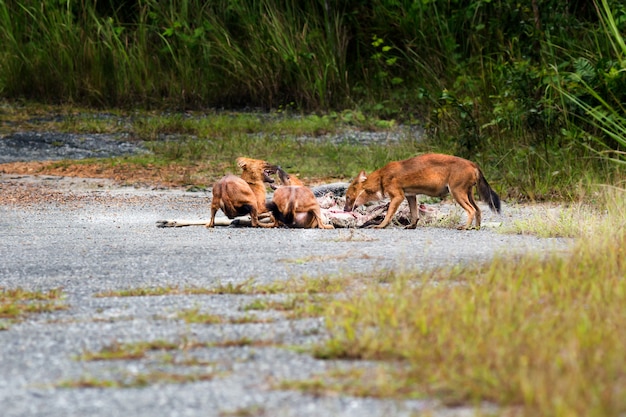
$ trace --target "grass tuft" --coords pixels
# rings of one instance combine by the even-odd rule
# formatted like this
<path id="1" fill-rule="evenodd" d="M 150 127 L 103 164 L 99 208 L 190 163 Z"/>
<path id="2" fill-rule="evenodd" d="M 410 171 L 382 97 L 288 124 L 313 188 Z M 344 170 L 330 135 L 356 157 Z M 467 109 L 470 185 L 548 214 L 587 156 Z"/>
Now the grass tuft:
<path id="1" fill-rule="evenodd" d="M 78 358 L 78 360 L 87 361 L 127 360 L 143 359 L 149 351 L 163 351 L 183 349 L 189 349 L 188 343 L 181 343 L 169 342 L 161 340 L 148 342 L 122 343 L 114 342 L 104 347 L 98 352 L 84 351 Z"/>
<path id="2" fill-rule="evenodd" d="M 60 289 L 54 289 L 46 292 L 38 291 L 29 291 L 21 288 L 9 289 L 0 287 L 0 330 L 8 330 L 10 323 L 18 321 L 30 315 L 67 309 L 69 307 L 62 302 L 63 294 Z"/>
<path id="3" fill-rule="evenodd" d="M 115 389 L 130 388 L 141 388 L 158 384 L 178 384 L 191 383 L 203 381 L 209 381 L 215 378 L 215 373 L 181 373 L 158 371 L 151 371 L 153 372 L 130 375 L 120 379 L 101 379 L 93 377 L 83 377 L 77 380 L 66 380 L 58 382 L 56 386 L 63 388 L 111 388 Z"/>
<path id="4" fill-rule="evenodd" d="M 202 313 L 199 310 L 199 308 L 194 308 L 192 309 L 188 309 L 178 312 L 177 315 L 178 318 L 183 320 L 187 323 L 204 324 L 221 324 L 224 320 L 220 316 L 212 314 Z"/>
<path id="5" fill-rule="evenodd" d="M 317 278 L 293 278 L 286 281 L 281 281 L 265 284 L 256 284 L 253 278 L 239 283 L 229 282 L 225 284 L 221 283 L 213 287 L 208 288 L 198 287 L 183 287 L 173 286 L 142 288 L 142 287 L 102 292 L 94 295 L 96 297 L 124 297 L 178 295 L 245 295 L 288 293 L 305 293 L 310 294 L 339 292 L 348 287 L 353 281 L 354 277 L 349 276 L 337 277 L 324 276 Z"/>
<path id="6" fill-rule="evenodd" d="M 606 214 L 591 206 L 580 204 L 573 204 L 568 207 L 558 207 L 546 208 L 540 212 L 526 219 L 516 221 L 510 226 L 505 228 L 502 232 L 509 233 L 534 235 L 543 238 L 552 238 L 556 237 L 573 238 L 579 238 L 585 236 L 591 236 L 594 232 L 594 223 L 587 220 L 596 217 L 602 217 Z"/>
<path id="7" fill-rule="evenodd" d="M 398 365 L 382 373 L 378 387 L 387 396 L 435 396 L 450 404 L 471 404 L 488 400 L 504 407 L 520 407 L 521 415 L 561 416 L 566 415 L 620 415 L 626 411 L 626 360 L 622 354 L 626 341 L 626 320 L 622 310 L 626 300 L 626 236 L 623 219 L 626 196 L 620 192 L 609 192 L 605 198 L 607 215 L 594 218 L 569 255 L 557 254 L 529 254 L 513 257 L 499 257 L 486 264 L 434 270 L 427 273 L 404 273 L 383 287 L 373 286 L 331 303 L 325 313 L 331 338 L 315 351 L 316 357 L 397 361 Z M 396 388 L 388 392 L 391 381 Z M 367 383 L 356 378 L 355 384 Z"/>

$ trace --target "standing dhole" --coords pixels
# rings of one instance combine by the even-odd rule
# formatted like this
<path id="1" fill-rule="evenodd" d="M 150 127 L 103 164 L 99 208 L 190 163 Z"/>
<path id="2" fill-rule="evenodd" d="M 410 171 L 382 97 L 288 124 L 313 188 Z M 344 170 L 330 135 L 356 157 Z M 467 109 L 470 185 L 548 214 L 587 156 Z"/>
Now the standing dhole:
<path id="1" fill-rule="evenodd" d="M 410 210 L 411 222 L 407 228 L 415 228 L 419 219 L 418 215 L 416 195 L 420 194 L 437 197 L 444 196 L 449 192 L 467 213 L 467 224 L 458 229 L 469 229 L 475 219 L 477 230 L 481 225 L 481 212 L 473 197 L 473 190 L 476 185 L 481 199 L 487 202 L 491 210 L 500 213 L 500 198 L 490 187 L 478 165 L 468 160 L 455 156 L 440 154 L 425 154 L 405 160 L 392 162 L 368 175 L 362 170 L 347 188 L 345 211 L 351 211 L 356 207 L 371 201 L 376 201 L 388 196 L 391 200 L 384 220 L 375 228 L 384 228 L 390 223 L 399 206 L 406 196 Z"/>

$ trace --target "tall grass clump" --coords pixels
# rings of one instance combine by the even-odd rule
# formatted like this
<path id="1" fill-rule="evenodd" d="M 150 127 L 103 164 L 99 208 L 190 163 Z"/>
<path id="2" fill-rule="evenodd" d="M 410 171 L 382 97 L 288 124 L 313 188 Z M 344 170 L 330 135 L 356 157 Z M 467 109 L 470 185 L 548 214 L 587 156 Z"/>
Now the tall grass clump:
<path id="1" fill-rule="evenodd" d="M 128 106 L 137 105 L 153 107 L 254 106 L 276 107 L 291 104 L 311 108 L 329 107 L 330 103 L 347 97 L 346 74 L 346 34 L 343 28 L 341 10 L 331 10 L 314 3 L 258 1 L 246 2 L 182 0 L 170 2 L 148 0 L 125 3 L 125 7 L 116 7 L 114 2 L 84 1 L 79 5 L 73 2 L 5 0 L 0 3 L 0 90 L 6 97 L 19 97 L 56 102 L 72 101 L 103 106 Z"/>
<path id="2" fill-rule="evenodd" d="M 571 71 L 564 73 L 558 89 L 571 115 L 578 122 L 574 128 L 586 140 L 586 145 L 605 157 L 621 164 L 626 163 L 624 151 L 626 150 L 626 108 L 624 104 L 626 97 L 626 42 L 622 32 L 626 15 L 626 10 L 621 8 L 621 13 L 615 15 L 608 0 L 599 0 L 594 3 L 598 13 L 603 32 L 598 42 L 608 43 L 606 54 L 595 56 L 581 51 L 571 57 L 572 62 Z"/>
<path id="3" fill-rule="evenodd" d="M 250 2 L 238 2 L 222 1 L 214 2 L 205 22 L 210 28 L 209 34 L 215 60 L 213 67 L 218 74 L 222 74 L 226 85 L 231 89 L 233 97 L 275 108 L 292 104 L 298 107 L 329 108 L 334 103 L 343 101 L 348 94 L 346 59 L 347 33 L 343 26 L 343 15 L 341 10 L 332 10 L 317 2 L 288 1 L 279 3 L 269 0 Z"/>
<path id="4" fill-rule="evenodd" d="M 622 311 L 626 298 L 626 270 L 625 195 L 622 191 L 606 193 L 608 216 L 596 224 L 592 234 L 578 241 L 570 254 L 534 254 L 498 257 L 488 264 L 432 271 L 428 273 L 402 275 L 388 288 L 371 288 L 346 300 L 337 301 L 327 312 L 327 325 L 332 337 L 318 352 L 319 356 L 393 361 L 400 364 L 386 371 L 386 377 L 380 377 L 380 390 L 396 396 L 436 396 L 451 404 L 479 404 L 483 401 L 492 402 L 504 408 L 513 407 L 523 416 L 614 416 L 626 413 L 626 357 L 622 354 L 626 341 L 626 319 Z M 395 392 L 389 392 L 390 381 L 394 381 Z M 351 386 L 366 382 L 352 381 Z"/>
<path id="5" fill-rule="evenodd" d="M 0 2 L 0 18 L 4 19 L 0 32 L 3 60 L 0 64 L 0 87 L 5 95 L 52 102 L 74 102 L 100 106 L 126 106 L 139 104 L 143 106 L 186 105 L 198 101 L 208 90 L 198 88 L 203 77 L 201 71 L 210 64 L 206 51 L 208 44 L 198 42 L 199 31 L 185 39 L 185 44 L 176 44 L 169 39 L 180 21 L 193 22 L 194 12 L 185 1 L 168 3 L 156 8 L 157 1 L 139 2 L 123 17 L 113 5 L 100 7 L 98 2 L 85 1 L 79 5 L 74 2 L 44 1 L 40 2 L 10 1 Z"/>
<path id="6" fill-rule="evenodd" d="M 4 98 L 132 108 L 201 109 L 209 108 L 244 109 L 255 108 L 326 113 L 350 109 L 383 119 L 423 125 L 433 148 L 480 162 L 500 193 L 510 190 L 508 197 L 536 200 L 572 198 L 563 192 L 589 173 L 606 182 L 613 173 L 602 158 L 623 160 L 626 83 L 623 34 L 626 29 L 626 7 L 621 0 L 538 0 L 416 1 L 376 0 L 371 2 L 326 0 L 298 1 L 257 0 L 242 2 L 222 0 L 56 1 L 0 0 L 0 96 Z"/>

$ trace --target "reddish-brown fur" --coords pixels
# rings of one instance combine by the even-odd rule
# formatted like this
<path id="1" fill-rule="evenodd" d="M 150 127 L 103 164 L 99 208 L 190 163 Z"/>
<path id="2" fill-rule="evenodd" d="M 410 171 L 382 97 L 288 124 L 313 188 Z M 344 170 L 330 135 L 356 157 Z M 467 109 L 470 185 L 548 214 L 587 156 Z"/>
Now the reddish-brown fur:
<path id="1" fill-rule="evenodd" d="M 214 184 L 211 206 L 211 214 L 210 221 L 205 227 L 214 227 L 216 213 L 220 208 L 229 219 L 250 214 L 252 227 L 271 227 L 271 224 L 266 225 L 259 222 L 258 218 L 260 214 L 267 212 L 265 204 L 266 200 L 266 190 L 264 182 L 274 182 L 268 175 L 276 172 L 277 167 L 261 160 L 241 157 L 236 160 L 238 165 L 242 170 L 241 178 L 231 174 L 225 176 Z"/>
<path id="2" fill-rule="evenodd" d="M 400 204 L 406 198 L 410 207 L 411 222 L 408 228 L 415 228 L 418 220 L 418 215 L 416 195 L 421 194 L 432 196 L 443 196 L 450 192 L 453 197 L 467 213 L 468 217 L 467 224 L 459 229 L 469 229 L 475 219 L 477 229 L 481 226 L 481 212 L 473 197 L 473 188 L 477 186 L 481 198 L 487 202 L 492 210 L 500 213 L 500 200 L 498 196 L 491 188 L 484 177 L 479 167 L 471 161 L 455 156 L 439 154 L 425 154 L 401 161 L 394 161 L 368 175 L 363 171 L 352 181 L 346 193 L 346 200 L 345 211 L 351 211 L 356 207 L 371 201 L 382 200 L 386 195 L 391 199 L 389 208 L 383 221 L 375 228 L 384 228 L 390 223 Z"/>
<path id="3" fill-rule="evenodd" d="M 259 213 L 263 213 L 267 211 L 265 207 L 266 197 L 266 187 L 265 182 L 273 182 L 273 179 L 270 178 L 268 174 L 276 173 L 277 167 L 265 161 L 243 157 L 239 157 L 236 161 L 238 166 L 242 169 L 241 178 L 249 185 L 255 196 Z"/>
<path id="4" fill-rule="evenodd" d="M 295 228 L 310 228 L 333 229 L 333 226 L 325 224 L 322 219 L 320 207 L 313 193 L 309 188 L 302 186 L 280 186 L 274 193 L 272 201 L 266 205 L 272 213 L 275 220 L 274 226 L 282 225 Z"/>
<path id="5" fill-rule="evenodd" d="M 312 191 L 303 184 L 296 176 L 288 174 L 279 167 L 277 170 L 283 186 L 278 187 L 275 191 L 271 202 L 267 204 L 267 209 L 271 211 L 275 220 L 274 226 L 285 225 L 283 226 L 298 228 L 312 228 L 333 229 L 333 226 L 325 224 L 322 219 L 320 206 Z"/>

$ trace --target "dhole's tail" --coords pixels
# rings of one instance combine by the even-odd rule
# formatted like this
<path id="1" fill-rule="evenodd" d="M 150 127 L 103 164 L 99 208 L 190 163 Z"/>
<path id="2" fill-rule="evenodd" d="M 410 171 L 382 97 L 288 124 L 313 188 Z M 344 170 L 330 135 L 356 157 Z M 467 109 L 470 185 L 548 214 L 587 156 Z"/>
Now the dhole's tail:
<path id="1" fill-rule="evenodd" d="M 483 201 L 487 202 L 491 210 L 500 213 L 501 211 L 501 202 L 499 196 L 495 192 L 490 186 L 482 173 L 479 169 L 479 177 L 477 186 L 479 195 Z"/>
<path id="2" fill-rule="evenodd" d="M 271 212 L 271 213 L 275 219 L 283 223 L 284 225 L 285 221 L 285 220 L 277 205 L 274 201 L 271 201 L 266 203 L 266 207 L 267 211 Z"/>
<path id="3" fill-rule="evenodd" d="M 294 201 L 290 200 L 284 213 L 281 211 L 277 204 L 273 201 L 266 203 L 266 209 L 271 212 L 275 219 L 287 226 L 291 225 L 294 223 L 296 212 L 296 207 L 297 205 Z"/>
<path id="4" fill-rule="evenodd" d="M 285 219 L 285 223 L 290 225 L 294 223 L 296 214 L 297 203 L 294 198 L 290 198 L 288 203 L 287 206 L 286 211 L 284 214 Z"/>

